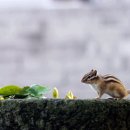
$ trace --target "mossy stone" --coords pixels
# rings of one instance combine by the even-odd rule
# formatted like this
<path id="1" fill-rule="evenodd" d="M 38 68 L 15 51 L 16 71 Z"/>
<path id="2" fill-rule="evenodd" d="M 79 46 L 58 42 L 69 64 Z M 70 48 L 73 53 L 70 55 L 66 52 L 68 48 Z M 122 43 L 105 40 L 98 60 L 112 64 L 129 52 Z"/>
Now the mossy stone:
<path id="1" fill-rule="evenodd" d="M 53 99 L 22 99 L 16 100 L 10 99 L 12 100 L 1 100 L 0 103 L 0 130 L 130 130 L 130 101 L 128 100 L 112 100 L 108 99 L 100 100 L 75 100 Z"/>

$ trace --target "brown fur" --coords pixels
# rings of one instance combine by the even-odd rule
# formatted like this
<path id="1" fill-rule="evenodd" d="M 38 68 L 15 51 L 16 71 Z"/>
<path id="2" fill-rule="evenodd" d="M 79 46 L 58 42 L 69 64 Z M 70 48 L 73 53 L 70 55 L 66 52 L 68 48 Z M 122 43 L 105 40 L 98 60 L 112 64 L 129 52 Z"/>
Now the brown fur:
<path id="1" fill-rule="evenodd" d="M 121 81 L 117 78 L 115 76 L 109 75 L 101 76 L 103 75 L 97 75 L 97 71 L 95 70 L 96 73 L 95 74 L 91 74 L 95 71 L 94 70 L 84 76 L 82 80 L 81 80 L 83 83 L 90 84 L 97 90 L 98 94 L 98 98 L 102 98 L 100 97 L 105 93 L 113 97 L 113 98 L 117 98 L 121 99 L 125 97 L 129 94 L 130 94 L 130 90 L 127 90 Z M 95 87 L 96 85 L 96 89 Z"/>

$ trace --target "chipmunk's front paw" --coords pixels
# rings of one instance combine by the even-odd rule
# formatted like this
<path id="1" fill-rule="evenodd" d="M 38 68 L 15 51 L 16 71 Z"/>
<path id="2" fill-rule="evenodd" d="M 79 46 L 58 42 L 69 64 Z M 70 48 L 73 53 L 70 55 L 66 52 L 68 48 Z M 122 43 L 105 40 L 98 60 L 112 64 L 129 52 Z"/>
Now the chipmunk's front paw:
<path id="1" fill-rule="evenodd" d="M 94 98 L 97 100 L 101 99 L 100 98 L 99 96 Z"/>

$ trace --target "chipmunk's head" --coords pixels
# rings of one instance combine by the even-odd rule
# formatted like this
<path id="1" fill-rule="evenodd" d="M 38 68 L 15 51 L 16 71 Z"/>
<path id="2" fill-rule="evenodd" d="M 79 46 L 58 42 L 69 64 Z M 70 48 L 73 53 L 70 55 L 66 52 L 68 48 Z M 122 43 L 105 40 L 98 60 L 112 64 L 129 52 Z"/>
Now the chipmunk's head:
<path id="1" fill-rule="evenodd" d="M 98 81 L 99 76 L 97 74 L 97 70 L 93 70 L 93 68 L 90 72 L 84 75 L 81 81 L 83 83 L 89 84 L 93 84 L 96 83 L 97 79 Z"/>

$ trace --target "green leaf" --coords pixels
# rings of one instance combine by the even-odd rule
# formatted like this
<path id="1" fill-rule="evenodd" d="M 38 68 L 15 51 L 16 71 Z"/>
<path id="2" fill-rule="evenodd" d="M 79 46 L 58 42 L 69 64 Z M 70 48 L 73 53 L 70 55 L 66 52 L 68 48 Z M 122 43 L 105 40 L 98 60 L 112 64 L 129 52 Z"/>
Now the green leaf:
<path id="1" fill-rule="evenodd" d="M 50 89 L 44 86 L 33 84 L 35 85 L 27 86 L 26 86 L 22 88 L 18 86 L 14 85 L 11 85 L 5 86 L 1 88 L 0 89 L 0 95 L 1 95 L 8 99 L 8 98 L 10 99 L 15 98 L 13 99 L 18 98 L 39 98 L 44 97 L 42 96 L 50 90 Z"/>
<path id="2" fill-rule="evenodd" d="M 9 85 L 5 86 L 1 88 L 0 89 L 0 95 L 9 96 L 7 95 L 12 95 L 19 94 L 22 89 L 21 87 L 14 85 Z"/>
<path id="3" fill-rule="evenodd" d="M 42 97 L 45 93 L 49 92 L 50 89 L 44 86 L 39 85 L 35 84 L 33 86 L 32 84 L 29 88 L 29 86 L 25 86 L 20 93 L 20 95 L 28 95 L 29 99 L 31 97 L 33 97 L 36 98 L 34 97 L 38 98 Z"/>
<path id="4" fill-rule="evenodd" d="M 30 86 L 32 87 L 29 89 L 33 89 L 34 90 L 36 95 L 42 95 L 50 91 L 51 90 L 47 87 L 35 84 Z"/>
<path id="5" fill-rule="evenodd" d="M 28 91 L 30 88 L 29 86 L 24 86 L 26 87 L 23 87 L 20 93 L 20 95 L 28 95 L 29 94 Z"/>
<path id="6" fill-rule="evenodd" d="M 36 97 L 34 96 L 37 96 L 37 92 L 35 90 L 31 88 L 30 88 L 27 90 L 28 94 L 28 95 Z"/>

